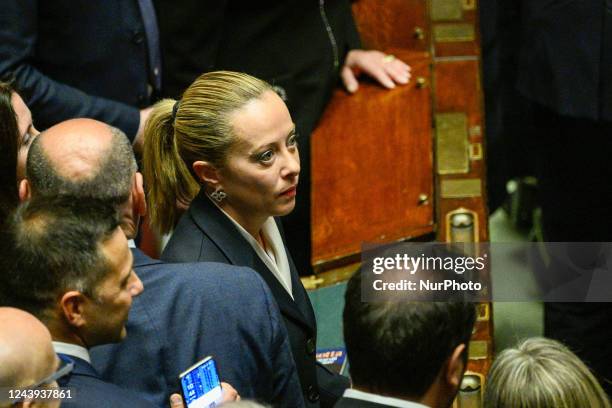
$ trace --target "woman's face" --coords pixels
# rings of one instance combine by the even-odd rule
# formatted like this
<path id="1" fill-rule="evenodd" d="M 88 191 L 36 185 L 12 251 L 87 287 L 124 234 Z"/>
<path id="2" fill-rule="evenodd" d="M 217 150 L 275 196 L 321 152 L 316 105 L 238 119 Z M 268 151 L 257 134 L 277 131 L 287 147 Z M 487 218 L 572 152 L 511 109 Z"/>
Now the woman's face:
<path id="1" fill-rule="evenodd" d="M 17 180 L 18 184 L 25 177 L 26 161 L 29 148 L 33 140 L 39 133 L 32 123 L 32 116 L 30 111 L 22 99 L 17 93 L 13 93 L 11 99 L 14 111 L 16 112 L 19 131 L 19 146 L 17 168 Z"/>
<path id="2" fill-rule="evenodd" d="M 243 108 L 232 114 L 230 119 L 236 138 L 236 142 L 230 151 L 225 164 L 218 172 L 220 184 L 227 195 L 222 207 L 232 215 L 242 219 L 252 220 L 287 214 L 292 211 L 295 205 L 296 190 L 300 169 L 300 164 L 294 123 L 284 102 L 273 91 L 267 91 L 260 98 L 251 101 Z"/>

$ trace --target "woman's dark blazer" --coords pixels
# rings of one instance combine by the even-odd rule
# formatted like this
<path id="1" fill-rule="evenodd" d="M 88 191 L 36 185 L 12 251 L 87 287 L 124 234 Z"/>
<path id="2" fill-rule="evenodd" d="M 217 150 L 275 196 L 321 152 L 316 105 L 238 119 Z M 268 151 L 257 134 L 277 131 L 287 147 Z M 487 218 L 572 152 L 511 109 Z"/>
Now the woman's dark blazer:
<path id="1" fill-rule="evenodd" d="M 193 201 L 189 209 L 181 218 L 168 244 L 162 254 L 161 259 L 168 262 L 212 261 L 250 267 L 260 274 L 269 287 L 277 303 L 286 325 L 296 366 L 307 406 L 312 407 L 322 406 L 331 407 L 349 385 L 347 378 L 332 373 L 316 362 L 315 358 L 316 346 L 316 320 L 312 306 L 289 253 L 285 247 L 289 261 L 294 299 L 292 299 L 284 288 L 228 218 L 201 192 Z M 276 220 L 278 225 L 282 232 L 280 221 Z"/>

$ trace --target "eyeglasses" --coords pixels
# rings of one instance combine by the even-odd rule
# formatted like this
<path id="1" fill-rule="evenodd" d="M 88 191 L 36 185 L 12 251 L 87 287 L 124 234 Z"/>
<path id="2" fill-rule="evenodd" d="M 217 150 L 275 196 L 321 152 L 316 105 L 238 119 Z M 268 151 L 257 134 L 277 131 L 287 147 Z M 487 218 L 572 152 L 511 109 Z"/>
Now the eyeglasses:
<path id="1" fill-rule="evenodd" d="M 73 371 L 74 365 L 74 361 L 63 355 L 57 355 L 60 359 L 60 365 L 56 371 L 47 377 L 30 386 L 25 388 L 30 388 L 35 389 L 47 384 L 49 384 L 67 375 Z"/>

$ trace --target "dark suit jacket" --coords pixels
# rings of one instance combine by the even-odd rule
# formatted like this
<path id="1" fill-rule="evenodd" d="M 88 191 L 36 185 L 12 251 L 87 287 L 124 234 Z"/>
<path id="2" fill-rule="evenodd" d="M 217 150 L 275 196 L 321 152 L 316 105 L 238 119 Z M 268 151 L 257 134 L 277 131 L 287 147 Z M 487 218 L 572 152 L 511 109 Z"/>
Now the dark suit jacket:
<path id="1" fill-rule="evenodd" d="M 173 262 L 198 261 L 212 261 L 250 267 L 259 273 L 269 287 L 278 305 L 286 325 L 303 392 L 307 403 L 317 407 L 320 396 L 322 406 L 331 406 L 348 386 L 348 380 L 344 377 L 333 374 L 315 362 L 316 342 L 316 320 L 309 298 L 299 278 L 289 252 L 287 254 L 289 259 L 294 299 L 292 299 L 277 279 L 261 260 L 251 246 L 242 236 L 229 219 L 206 197 L 202 191 L 193 201 L 188 211 L 183 215 L 162 255 L 162 259 Z"/>
<path id="2" fill-rule="evenodd" d="M 78 408 L 87 408 L 91 407 L 102 408 L 150 408 L 156 406 L 137 394 L 119 387 L 113 384 L 104 381 L 90 364 L 84 360 L 71 356 L 65 356 L 73 361 L 75 365 L 73 370 L 67 377 L 61 378 L 58 382 L 61 387 L 68 387 L 74 389 L 73 398 L 62 400 L 61 407 Z"/>
<path id="3" fill-rule="evenodd" d="M 322 9 L 319 1 L 305 0 L 259 0 L 255 2 L 245 2 L 241 0 L 217 0 L 213 2 L 197 0 L 154 0 L 157 8 L 164 61 L 164 94 L 177 98 L 201 73 L 220 69 L 245 72 L 284 88 L 292 116 L 299 121 L 308 116 L 307 128 L 311 130 L 318 119 L 337 81 L 339 70 L 349 49 L 359 48 L 359 38 L 352 16 L 349 0 L 325 0 Z"/>
<path id="4" fill-rule="evenodd" d="M 518 69 L 517 85 L 520 91 L 530 99 L 548 108 L 561 115 L 596 120 L 612 120 L 612 38 L 612 8 L 609 1 L 593 0 L 568 0 L 562 1 L 540 0 L 505 0 L 499 2 L 501 17 L 520 14 L 523 29 Z"/>
<path id="5" fill-rule="evenodd" d="M 121 343 L 96 347 L 90 351 L 93 363 L 105 379 L 146 394 L 158 405 L 166 405 L 169 394 L 180 390 L 178 375 L 205 356 L 212 355 L 217 363 L 221 379 L 233 385 L 242 397 L 261 400 L 282 407 L 292 408 L 304 406 L 286 332 L 276 305 L 268 289 L 260 277 L 251 270 L 223 264 L 208 263 L 166 264 L 148 257 L 134 248 L 134 268 L 144 285 L 144 292 L 134 300 L 127 324 L 128 335 Z"/>
<path id="6" fill-rule="evenodd" d="M 358 399 L 342 397 L 336 404 L 333 408 L 389 408 L 393 408 L 393 407 L 368 401 Z"/>
<path id="7" fill-rule="evenodd" d="M 41 130 L 66 119 L 77 117 L 91 117 L 121 128 L 131 139 L 135 135 L 140 121 L 138 108 L 150 104 L 147 89 L 148 67 L 147 48 L 138 0 L 4 0 L 0 12 L 0 76 L 12 74 L 16 77 L 18 89 L 32 111 L 37 127 Z"/>

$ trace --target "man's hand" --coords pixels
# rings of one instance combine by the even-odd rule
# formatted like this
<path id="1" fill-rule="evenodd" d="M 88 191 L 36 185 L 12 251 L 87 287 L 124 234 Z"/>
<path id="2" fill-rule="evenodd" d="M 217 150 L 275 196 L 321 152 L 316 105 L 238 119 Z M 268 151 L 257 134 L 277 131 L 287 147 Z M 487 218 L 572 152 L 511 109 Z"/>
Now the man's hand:
<path id="1" fill-rule="evenodd" d="M 175 393 L 170 396 L 170 408 L 185 408 L 183 400 L 181 395 Z"/>
<path id="2" fill-rule="evenodd" d="M 239 401 L 240 397 L 238 393 L 230 384 L 223 382 L 221 384 L 223 393 L 223 397 L 222 404 L 235 401 Z M 170 396 L 170 408 L 185 408 L 185 406 L 181 395 L 176 393 Z"/>
<path id="3" fill-rule="evenodd" d="M 239 401 L 240 397 L 238 393 L 230 384 L 223 382 L 221 384 L 223 392 L 223 398 L 222 403 L 232 402 L 235 401 Z"/>
<path id="4" fill-rule="evenodd" d="M 134 139 L 133 144 L 133 148 L 136 153 L 141 154 L 143 150 L 144 142 L 144 130 L 146 122 L 152 111 L 153 107 L 148 107 L 148 108 L 140 110 L 140 121 L 139 126 L 136 137 Z"/>
<path id="5" fill-rule="evenodd" d="M 356 92 L 359 85 L 354 70 L 357 70 L 365 73 L 377 80 L 380 84 L 389 89 L 395 88 L 395 84 L 408 84 L 411 74 L 410 75 L 411 68 L 407 64 L 391 55 L 386 55 L 380 51 L 370 50 L 351 50 L 347 55 L 344 66 L 341 72 L 341 77 L 346 88 L 351 93 Z"/>

